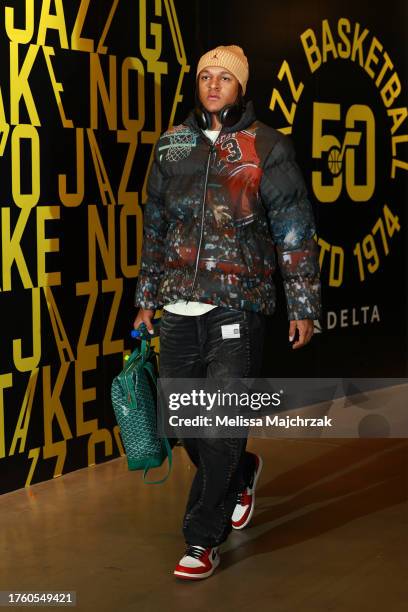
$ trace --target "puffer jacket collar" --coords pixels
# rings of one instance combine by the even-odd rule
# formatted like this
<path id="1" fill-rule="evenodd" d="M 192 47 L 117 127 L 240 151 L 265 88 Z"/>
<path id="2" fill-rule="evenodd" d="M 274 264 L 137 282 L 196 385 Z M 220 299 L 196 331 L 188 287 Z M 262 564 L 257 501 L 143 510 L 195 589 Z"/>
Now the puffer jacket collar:
<path id="1" fill-rule="evenodd" d="M 247 101 L 245 105 L 245 109 L 239 121 L 235 125 L 228 127 L 223 127 L 221 131 L 225 133 L 236 132 L 245 129 L 251 125 L 256 119 L 256 117 L 252 101 Z M 190 127 L 195 131 L 201 132 L 196 120 L 195 116 L 194 111 L 191 111 L 188 116 L 184 122 L 184 124 Z"/>

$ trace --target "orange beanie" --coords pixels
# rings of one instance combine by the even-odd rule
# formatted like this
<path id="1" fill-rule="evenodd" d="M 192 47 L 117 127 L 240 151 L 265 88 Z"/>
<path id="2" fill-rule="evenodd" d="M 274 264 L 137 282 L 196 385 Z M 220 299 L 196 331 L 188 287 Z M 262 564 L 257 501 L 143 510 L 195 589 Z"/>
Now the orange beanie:
<path id="1" fill-rule="evenodd" d="M 198 63 L 196 76 L 198 77 L 199 73 L 206 68 L 211 66 L 224 68 L 236 77 L 242 87 L 243 96 L 245 94 L 249 73 L 249 68 L 247 59 L 241 47 L 234 45 L 228 46 L 219 46 L 209 51 L 202 56 Z"/>

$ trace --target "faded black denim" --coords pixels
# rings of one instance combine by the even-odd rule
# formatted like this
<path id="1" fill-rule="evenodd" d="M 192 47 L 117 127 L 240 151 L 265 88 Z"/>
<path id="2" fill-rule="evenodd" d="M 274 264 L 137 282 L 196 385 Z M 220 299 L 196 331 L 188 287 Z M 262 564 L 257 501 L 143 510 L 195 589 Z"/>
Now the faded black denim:
<path id="1" fill-rule="evenodd" d="M 160 328 L 160 376 L 167 378 L 239 378 L 259 376 L 261 366 L 265 326 L 265 314 L 222 307 L 218 307 L 200 316 L 182 316 L 163 310 Z M 246 451 L 247 438 L 184 438 L 182 442 L 191 460 L 197 468 L 188 499 L 183 522 L 183 533 L 186 543 L 208 547 L 218 546 L 226 540 L 232 528 L 231 519 L 238 493 L 249 482 L 254 466 L 254 456 Z M 222 339 L 221 325 L 240 323 L 240 338 Z"/>

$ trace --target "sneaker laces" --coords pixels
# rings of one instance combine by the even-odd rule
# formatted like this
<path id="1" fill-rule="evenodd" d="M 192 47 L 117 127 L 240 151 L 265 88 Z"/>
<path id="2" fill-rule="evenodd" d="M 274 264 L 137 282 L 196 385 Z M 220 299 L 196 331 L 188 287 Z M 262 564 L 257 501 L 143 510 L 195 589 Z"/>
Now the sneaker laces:
<path id="1" fill-rule="evenodd" d="M 237 494 L 237 504 L 244 506 L 249 505 L 251 502 L 251 497 L 249 493 L 248 495 L 247 488 L 245 488 L 245 489 Z"/>
<path id="2" fill-rule="evenodd" d="M 241 491 L 237 494 L 237 503 L 243 506 L 249 505 L 251 502 L 251 495 L 249 492 L 253 487 L 254 482 L 256 473 L 256 468 L 255 468 L 251 476 L 250 482 L 249 483 L 245 489 Z"/>
<path id="3" fill-rule="evenodd" d="M 185 555 L 186 556 L 190 556 L 196 559 L 200 559 L 208 549 L 204 547 L 197 545 L 189 545 L 186 550 Z"/>

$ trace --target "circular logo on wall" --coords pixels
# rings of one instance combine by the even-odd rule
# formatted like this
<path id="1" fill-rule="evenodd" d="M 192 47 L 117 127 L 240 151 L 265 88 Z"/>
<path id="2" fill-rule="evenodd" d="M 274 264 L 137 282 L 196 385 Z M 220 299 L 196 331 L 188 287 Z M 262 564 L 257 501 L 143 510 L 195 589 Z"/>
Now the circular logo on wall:
<path id="1" fill-rule="evenodd" d="M 346 283 L 364 283 L 378 271 L 391 251 L 401 228 L 395 184 L 400 176 L 408 170 L 404 146 L 407 141 L 407 109 L 401 102 L 403 91 L 401 80 L 393 60 L 380 40 L 360 24 L 342 17 L 336 22 L 322 21 L 319 31 L 308 28 L 299 36 L 307 73 L 297 74 L 285 59 L 276 75 L 279 83 L 272 91 L 269 109 L 283 116 L 285 123 L 279 131 L 296 136 L 297 157 L 309 161 L 309 183 L 312 196 L 317 205 L 319 257 L 323 275 L 330 287 L 337 288 Z"/>

